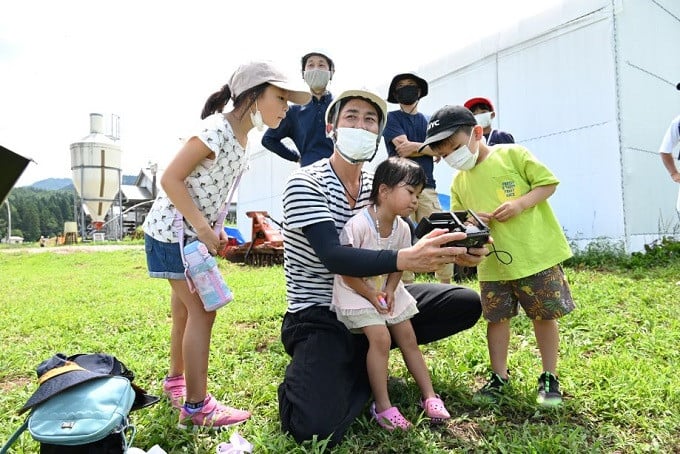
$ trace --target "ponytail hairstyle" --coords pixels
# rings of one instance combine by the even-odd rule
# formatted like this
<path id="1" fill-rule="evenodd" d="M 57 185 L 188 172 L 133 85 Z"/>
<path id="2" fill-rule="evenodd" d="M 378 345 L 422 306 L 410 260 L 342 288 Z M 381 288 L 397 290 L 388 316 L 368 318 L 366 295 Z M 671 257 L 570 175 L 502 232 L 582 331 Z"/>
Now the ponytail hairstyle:
<path id="1" fill-rule="evenodd" d="M 239 117 L 240 119 L 246 113 L 270 84 L 267 81 L 254 87 L 249 88 L 234 98 L 233 103 L 235 110 L 241 110 Z M 220 91 L 213 93 L 207 100 L 201 114 L 201 120 L 215 113 L 221 113 L 228 102 L 231 98 L 232 94 L 229 85 L 225 84 Z"/>
<path id="2" fill-rule="evenodd" d="M 423 188 L 426 182 L 426 175 L 422 167 L 411 159 L 404 158 L 393 156 L 380 163 L 377 167 L 374 174 L 372 189 L 369 199 L 376 207 L 379 203 L 379 192 L 380 186 L 384 184 L 391 189 L 400 186 L 410 185 L 416 188 Z"/>
<path id="3" fill-rule="evenodd" d="M 215 113 L 222 112 L 222 111 L 230 99 L 231 97 L 231 91 L 229 86 L 226 83 L 221 89 L 221 90 L 214 93 L 208 98 L 205 104 L 201 114 L 201 119 L 205 119 L 207 117 Z"/>

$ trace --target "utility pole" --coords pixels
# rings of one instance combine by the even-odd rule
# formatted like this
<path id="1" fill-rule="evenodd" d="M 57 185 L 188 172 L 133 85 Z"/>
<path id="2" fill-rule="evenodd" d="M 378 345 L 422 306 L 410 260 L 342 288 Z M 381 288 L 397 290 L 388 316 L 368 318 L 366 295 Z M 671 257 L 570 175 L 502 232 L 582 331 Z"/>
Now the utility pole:
<path id="1" fill-rule="evenodd" d="M 157 191 L 156 189 L 157 185 L 156 177 L 158 169 L 158 164 L 149 162 L 149 163 L 148 167 L 152 175 L 152 199 L 155 200 Z"/>
<path id="2" fill-rule="evenodd" d="M 4 200 L 7 206 L 8 216 L 8 223 L 7 240 L 7 244 L 10 244 L 11 236 L 11 212 L 10 205 L 8 200 Z"/>

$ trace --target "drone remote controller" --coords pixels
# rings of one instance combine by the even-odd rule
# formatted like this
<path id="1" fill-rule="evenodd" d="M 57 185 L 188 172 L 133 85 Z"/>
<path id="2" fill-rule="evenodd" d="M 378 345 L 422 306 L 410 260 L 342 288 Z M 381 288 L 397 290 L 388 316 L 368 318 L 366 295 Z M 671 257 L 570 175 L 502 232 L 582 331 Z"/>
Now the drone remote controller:
<path id="1" fill-rule="evenodd" d="M 450 232 L 461 232 L 466 233 L 467 237 L 465 239 L 453 241 L 443 245 L 447 247 L 458 247 L 477 248 L 482 247 L 488 242 L 490 231 L 487 225 L 471 210 L 460 211 L 433 213 L 428 217 L 422 218 L 418 224 L 414 232 L 417 237 L 421 238 L 435 228 L 441 228 L 446 229 Z M 470 217 L 475 223 L 465 223 Z"/>

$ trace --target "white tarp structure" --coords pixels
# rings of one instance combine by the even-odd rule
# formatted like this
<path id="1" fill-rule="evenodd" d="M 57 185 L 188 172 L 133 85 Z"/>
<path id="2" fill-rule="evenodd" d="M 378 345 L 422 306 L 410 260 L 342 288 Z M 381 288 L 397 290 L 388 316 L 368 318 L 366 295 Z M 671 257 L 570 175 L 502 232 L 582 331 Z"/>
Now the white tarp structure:
<path id="1" fill-rule="evenodd" d="M 518 143 L 526 146 L 557 175 L 562 182 L 550 200 L 569 238 L 581 244 L 604 238 L 623 243 L 628 251 L 641 250 L 642 246 L 662 236 L 677 233 L 680 226 L 675 209 L 678 185 L 671 181 L 657 153 L 662 137 L 672 118 L 680 112 L 680 94 L 674 87 L 680 80 L 680 61 L 677 57 L 677 47 L 680 42 L 680 2 L 676 0 L 571 0 L 538 16 L 523 20 L 481 40 L 474 45 L 448 55 L 417 70 L 429 83 L 429 95 L 420 102 L 419 110 L 429 115 L 445 104 L 460 104 L 474 96 L 487 96 L 494 102 L 497 113 L 493 126 L 512 133 Z M 259 137 L 252 137 L 253 154 L 249 172 L 243 178 L 239 192 L 238 227 L 248 239 L 251 225 L 244 211 L 265 210 L 281 221 L 281 193 L 286 177 L 296 166 L 263 149 L 259 144 Z M 438 193 L 448 197 L 453 171 L 443 162 L 435 166 Z M 384 150 L 375 160 L 384 159 Z M 385 94 L 389 80 L 380 92 Z"/>

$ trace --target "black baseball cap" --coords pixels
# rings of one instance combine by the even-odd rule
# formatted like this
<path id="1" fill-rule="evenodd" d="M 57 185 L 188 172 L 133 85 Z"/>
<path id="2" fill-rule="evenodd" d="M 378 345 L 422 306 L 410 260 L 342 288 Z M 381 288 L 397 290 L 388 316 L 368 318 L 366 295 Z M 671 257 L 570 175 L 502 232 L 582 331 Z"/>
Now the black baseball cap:
<path id="1" fill-rule="evenodd" d="M 418 151 L 422 151 L 426 147 L 435 142 L 445 139 L 453 134 L 460 126 L 473 126 L 477 125 L 476 119 L 470 110 L 462 106 L 458 105 L 454 106 L 446 105 L 433 114 L 428 122 L 426 139 Z"/>

